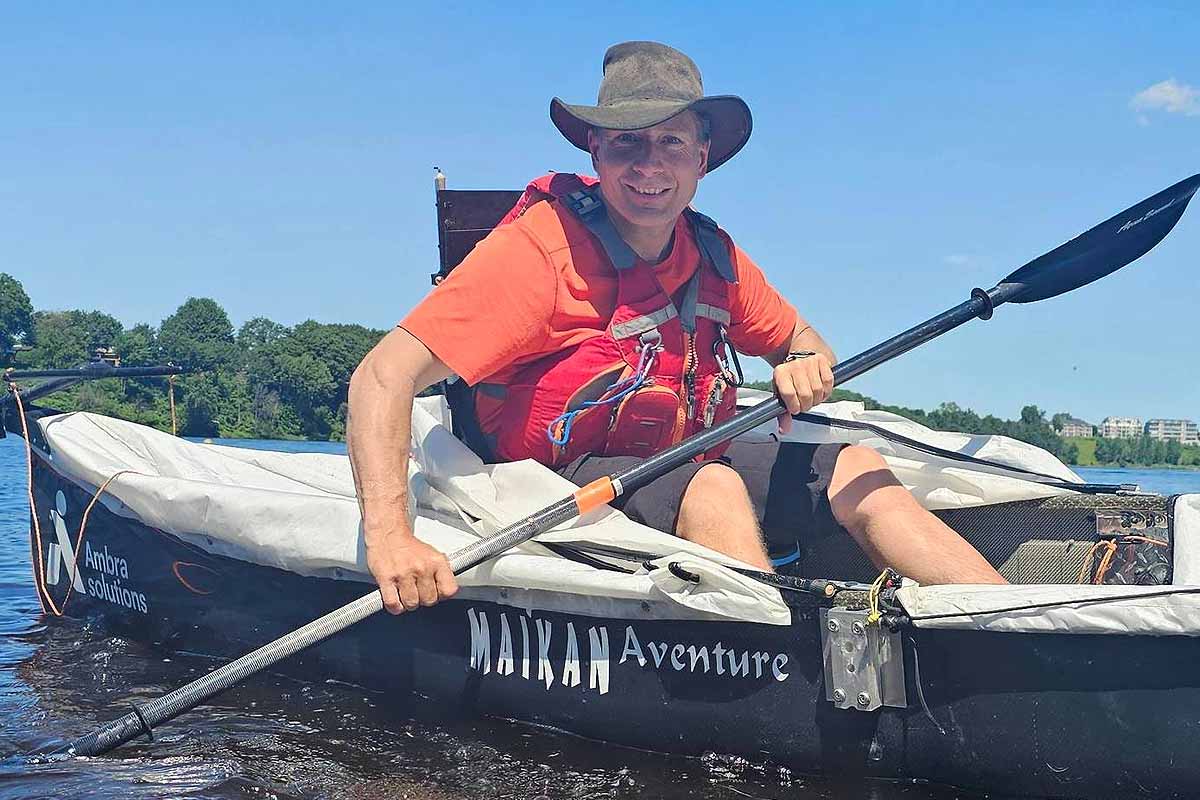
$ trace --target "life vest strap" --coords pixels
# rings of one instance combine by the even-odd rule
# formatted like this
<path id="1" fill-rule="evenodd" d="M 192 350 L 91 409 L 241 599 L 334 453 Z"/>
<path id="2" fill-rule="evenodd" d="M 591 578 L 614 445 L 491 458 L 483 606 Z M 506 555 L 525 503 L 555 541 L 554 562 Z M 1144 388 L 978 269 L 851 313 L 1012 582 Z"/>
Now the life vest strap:
<path id="1" fill-rule="evenodd" d="M 696 316 L 707 318 L 723 326 L 729 326 L 731 322 L 731 315 L 727 310 L 705 303 L 698 303 L 695 310 Z"/>
<path id="2" fill-rule="evenodd" d="M 600 242 L 613 266 L 619 271 L 633 268 L 637 255 L 618 233 L 606 211 L 597 186 L 567 194 L 562 198 L 567 206 Z"/>
<path id="3" fill-rule="evenodd" d="M 611 326 L 611 334 L 614 339 L 621 340 L 650 331 L 676 317 L 678 313 L 673 305 L 667 305 L 656 311 Z"/>
<path id="4" fill-rule="evenodd" d="M 696 321 L 698 306 L 698 299 L 701 269 L 697 269 L 685 286 L 681 301 L 679 313 L 682 326 L 688 334 L 694 334 L 696 330 Z"/>
<path id="5" fill-rule="evenodd" d="M 700 249 L 705 258 L 727 283 L 737 283 L 737 275 L 732 261 L 728 244 L 719 232 L 719 227 L 713 219 L 689 207 L 684 212 L 691 223 Z"/>
<path id="6" fill-rule="evenodd" d="M 600 242 L 611 262 L 618 271 L 632 268 L 637 256 L 616 230 L 606 210 L 598 184 L 590 187 L 563 195 L 561 199 Z M 728 244 L 719 232 L 719 227 L 713 219 L 689 207 L 683 212 L 691 225 L 704 260 L 711 264 L 726 282 L 737 283 L 736 271 L 732 261 Z"/>
<path id="7" fill-rule="evenodd" d="M 479 423 L 475 408 L 475 391 L 461 379 L 457 377 L 443 382 L 443 390 L 451 412 L 452 429 L 455 436 L 462 441 L 486 463 L 493 463 L 495 459 L 494 449 L 488 435 L 484 433 Z M 482 383 L 479 388 L 486 386 Z"/>

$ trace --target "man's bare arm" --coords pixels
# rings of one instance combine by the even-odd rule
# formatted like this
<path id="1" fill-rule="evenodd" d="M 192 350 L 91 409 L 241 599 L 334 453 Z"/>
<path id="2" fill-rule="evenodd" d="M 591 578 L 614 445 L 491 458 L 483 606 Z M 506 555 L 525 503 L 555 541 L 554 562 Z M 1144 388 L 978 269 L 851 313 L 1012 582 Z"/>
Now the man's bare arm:
<path id="1" fill-rule="evenodd" d="M 394 328 L 376 345 L 353 373 L 349 389 L 347 442 L 362 519 L 368 566 L 379 585 L 385 605 L 392 614 L 431 604 L 454 594 L 458 587 L 444 555 L 414 537 L 408 518 L 407 483 L 413 401 L 418 392 L 453 373 L 426 346 L 402 328 Z"/>
<path id="2" fill-rule="evenodd" d="M 781 415 L 779 419 L 780 430 L 785 433 L 790 432 L 792 421 L 791 414 L 802 413 L 827 400 L 833 389 L 832 365 L 837 362 L 834 352 L 821 336 L 803 318 L 798 318 L 790 342 L 763 357 L 775 367 L 772 377 L 776 392 L 787 409 L 787 413 Z M 815 354 L 790 361 L 786 360 L 790 353 L 807 351 Z"/>
<path id="3" fill-rule="evenodd" d="M 802 318 L 798 318 L 792 336 L 788 343 L 765 355 L 764 359 L 774 366 L 782 364 L 790 352 L 805 351 L 812 351 L 824 356 L 830 365 L 836 364 L 836 357 L 832 349 L 814 328 Z"/>

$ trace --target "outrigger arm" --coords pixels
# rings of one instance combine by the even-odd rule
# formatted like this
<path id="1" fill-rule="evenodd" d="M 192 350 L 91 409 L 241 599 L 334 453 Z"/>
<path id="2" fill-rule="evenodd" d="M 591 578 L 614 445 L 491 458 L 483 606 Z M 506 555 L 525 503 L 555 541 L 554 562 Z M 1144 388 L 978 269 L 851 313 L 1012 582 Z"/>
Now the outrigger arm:
<path id="1" fill-rule="evenodd" d="M 17 380 L 48 378 L 45 382 L 29 389 L 20 391 L 20 400 L 24 403 L 29 403 L 84 381 L 108 378 L 137 378 L 171 376 L 187 372 L 182 368 L 174 365 L 152 366 L 118 367 L 104 361 L 93 361 L 82 367 L 61 369 L 21 370 L 10 368 L 3 372 L 4 382 L 8 388 L 8 393 L 0 397 L 0 438 L 5 438 L 7 431 L 7 413 L 16 401 L 13 389 Z"/>

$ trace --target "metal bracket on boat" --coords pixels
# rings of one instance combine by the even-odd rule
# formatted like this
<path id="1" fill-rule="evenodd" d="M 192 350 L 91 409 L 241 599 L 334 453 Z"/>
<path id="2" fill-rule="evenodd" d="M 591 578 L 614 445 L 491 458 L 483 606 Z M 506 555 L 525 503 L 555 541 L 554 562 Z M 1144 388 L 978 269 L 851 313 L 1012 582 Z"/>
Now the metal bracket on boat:
<path id="1" fill-rule="evenodd" d="M 1163 510 L 1150 510 L 1124 509 L 1122 510 L 1099 510 L 1095 511 L 1096 533 L 1098 539 L 1114 539 L 1120 537 L 1139 535 L 1144 536 L 1157 536 L 1165 539 L 1169 524 L 1167 512 Z"/>
<path id="2" fill-rule="evenodd" d="M 902 640 L 899 632 L 890 632 L 877 624 L 868 624 L 868 611 L 837 608 L 820 610 L 826 696 L 837 708 L 870 711 L 885 706 L 907 708 Z"/>

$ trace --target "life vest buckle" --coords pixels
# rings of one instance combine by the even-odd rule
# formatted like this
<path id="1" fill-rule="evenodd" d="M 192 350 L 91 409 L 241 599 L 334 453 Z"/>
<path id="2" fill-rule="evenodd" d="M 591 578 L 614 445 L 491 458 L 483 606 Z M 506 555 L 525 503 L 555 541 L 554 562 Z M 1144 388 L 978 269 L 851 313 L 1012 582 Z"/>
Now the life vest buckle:
<path id="1" fill-rule="evenodd" d="M 655 352 L 659 352 L 663 349 L 662 336 L 657 327 L 643 333 L 639 337 L 638 351 L 649 349 Z"/>

